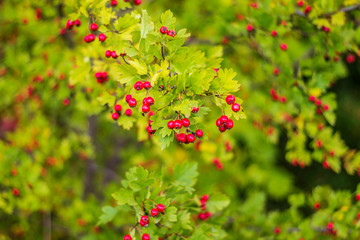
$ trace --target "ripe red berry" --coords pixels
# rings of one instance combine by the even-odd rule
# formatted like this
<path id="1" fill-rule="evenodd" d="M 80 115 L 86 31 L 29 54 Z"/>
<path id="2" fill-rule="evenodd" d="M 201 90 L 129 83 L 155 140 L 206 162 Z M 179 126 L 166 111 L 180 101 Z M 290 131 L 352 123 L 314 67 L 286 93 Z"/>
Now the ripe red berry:
<path id="1" fill-rule="evenodd" d="M 17 175 L 17 171 L 14 167 L 12 170 L 11 168 L 11 174 L 12 176 L 16 176 Z"/>
<path id="2" fill-rule="evenodd" d="M 252 25 L 250 24 L 249 23 L 246 27 L 246 30 L 249 32 L 253 31 L 254 29 Z"/>
<path id="3" fill-rule="evenodd" d="M 220 126 L 219 129 L 220 132 L 225 132 L 226 130 L 225 126 Z"/>
<path id="4" fill-rule="evenodd" d="M 167 33 L 168 36 L 175 37 L 176 33 L 175 30 L 168 30 Z"/>
<path id="5" fill-rule="evenodd" d="M 192 134 L 188 134 L 186 137 L 187 142 L 189 143 L 193 143 L 195 140 L 195 136 Z"/>
<path id="6" fill-rule="evenodd" d="M 134 88 L 139 91 L 140 90 L 144 89 L 143 88 L 143 83 L 141 81 L 138 81 L 134 84 Z"/>
<path id="7" fill-rule="evenodd" d="M 81 24 L 81 21 L 78 19 L 77 18 L 74 22 L 74 23 L 78 28 Z"/>
<path id="8" fill-rule="evenodd" d="M 280 98 L 280 102 L 283 103 L 287 102 L 286 101 L 286 97 L 285 96 L 281 96 Z"/>
<path id="9" fill-rule="evenodd" d="M 158 204 L 156 207 L 159 212 L 163 213 L 165 210 L 165 206 L 162 204 Z"/>
<path id="10" fill-rule="evenodd" d="M 106 35 L 102 33 L 101 34 L 100 33 L 98 37 L 99 41 L 104 42 L 106 39 Z"/>
<path id="11" fill-rule="evenodd" d="M 167 123 L 167 125 L 169 129 L 173 129 L 175 126 L 175 122 L 171 120 Z"/>
<path id="12" fill-rule="evenodd" d="M 186 141 L 186 134 L 185 133 L 181 133 L 177 135 L 177 139 L 179 142 L 180 143 L 185 143 Z"/>
<path id="13" fill-rule="evenodd" d="M 143 234 L 142 236 L 142 240 L 150 240 L 150 238 L 149 234 Z M 141 0 L 140 1 L 139 5 L 141 2 Z M 134 0 L 136 1 L 138 0 Z M 138 4 L 137 3 L 137 5 L 138 5 Z"/>
<path id="14" fill-rule="evenodd" d="M 275 235 L 276 234 L 280 234 L 281 230 L 279 227 L 276 227 L 274 230 Z"/>
<path id="15" fill-rule="evenodd" d="M 271 33 L 271 34 L 273 37 L 277 37 L 278 35 L 277 31 L 273 30 Z"/>
<path id="16" fill-rule="evenodd" d="M 140 221 L 141 222 L 142 222 L 147 225 L 148 223 L 149 225 L 149 220 L 148 216 L 144 215 L 145 216 L 141 216 Z"/>
<path id="17" fill-rule="evenodd" d="M 132 237 L 129 235 L 125 235 L 124 238 L 124 240 L 132 240 Z"/>
<path id="18" fill-rule="evenodd" d="M 17 188 L 14 188 L 13 190 L 13 194 L 15 197 L 19 196 L 20 192 Z"/>
<path id="19" fill-rule="evenodd" d="M 96 23 L 92 23 L 90 26 L 90 28 L 92 31 L 96 31 L 98 29 L 98 25 Z"/>
<path id="20" fill-rule="evenodd" d="M 151 87 L 151 83 L 149 81 L 145 81 L 143 84 L 143 87 L 147 90 L 149 90 Z"/>
<path id="21" fill-rule="evenodd" d="M 236 112 L 240 111 L 241 107 L 238 103 L 234 103 L 232 106 L 232 110 L 235 112 Z"/>
<path id="22" fill-rule="evenodd" d="M 63 100 L 63 105 L 66 106 L 68 106 L 70 103 L 70 99 L 66 98 Z"/>
<path id="23" fill-rule="evenodd" d="M 234 103 L 235 101 L 235 96 L 233 95 L 229 95 L 226 97 L 226 101 L 228 105 L 230 105 Z"/>
<path id="24" fill-rule="evenodd" d="M 69 19 L 66 24 L 66 28 L 70 30 L 71 29 L 73 28 L 74 24 L 74 22 Z"/>
<path id="25" fill-rule="evenodd" d="M 125 115 L 130 116 L 132 115 L 132 110 L 130 109 L 126 109 L 125 111 Z"/>
<path id="26" fill-rule="evenodd" d="M 330 110 L 329 109 L 329 105 L 325 104 L 324 106 L 323 104 L 323 109 L 326 111 Z"/>
<path id="27" fill-rule="evenodd" d="M 192 113 L 197 113 L 199 111 L 199 107 L 192 107 Z"/>
<path id="28" fill-rule="evenodd" d="M 352 54 L 348 54 L 346 58 L 347 63 L 351 64 L 351 63 L 355 62 L 355 56 Z"/>
<path id="29" fill-rule="evenodd" d="M 229 119 L 226 123 L 225 127 L 228 129 L 232 129 L 234 124 L 233 121 L 234 120 Z"/>
<path id="30" fill-rule="evenodd" d="M 112 56 L 112 52 L 109 50 L 108 49 L 105 53 L 105 55 L 108 59 L 109 58 Z"/>
<path id="31" fill-rule="evenodd" d="M 209 197 L 210 196 L 206 194 L 202 196 L 201 200 L 206 201 L 204 202 L 208 201 Z"/>
<path id="32" fill-rule="evenodd" d="M 168 30 L 167 27 L 163 26 L 160 28 L 160 32 L 163 34 L 166 34 Z"/>
<path id="33" fill-rule="evenodd" d="M 205 213 L 200 213 L 198 216 L 199 219 L 202 220 L 206 220 L 206 216 Z"/>
<path id="34" fill-rule="evenodd" d="M 135 107 L 137 104 L 137 103 L 136 99 L 132 98 L 128 101 L 129 106 L 131 107 Z"/>
<path id="35" fill-rule="evenodd" d="M 125 99 L 127 103 L 131 98 L 132 100 L 132 95 L 128 94 L 129 95 L 126 95 Z"/>
<path id="36" fill-rule="evenodd" d="M 221 123 L 220 119 L 217 119 L 216 121 L 216 125 L 219 127 L 221 127 Z"/>
<path id="37" fill-rule="evenodd" d="M 174 123 L 174 125 L 176 129 L 180 129 L 183 125 L 182 121 L 180 120 L 175 120 Z"/>
<path id="38" fill-rule="evenodd" d="M 355 196 L 356 201 L 360 201 L 360 194 L 356 194 L 356 198 Z"/>
<path id="39" fill-rule="evenodd" d="M 118 4 L 117 0 L 112 0 L 111 2 L 111 6 L 114 7 L 116 7 Z"/>
<path id="40" fill-rule="evenodd" d="M 114 110 L 118 112 L 120 112 L 122 110 L 122 106 L 120 104 L 116 104 L 114 107 Z"/>
<path id="41" fill-rule="evenodd" d="M 329 222 L 327 225 L 327 229 L 331 230 L 332 228 L 333 230 L 334 224 L 333 222 Z"/>
<path id="42" fill-rule="evenodd" d="M 316 202 L 315 201 L 314 208 L 316 210 L 318 210 L 320 207 L 320 203 Z"/>
<path id="43" fill-rule="evenodd" d="M 115 59 L 118 58 L 118 54 L 117 56 L 116 51 L 112 51 L 111 53 L 111 57 Z"/>
<path id="44" fill-rule="evenodd" d="M 159 212 L 156 208 L 152 208 L 154 209 L 151 209 L 151 216 L 153 217 L 157 217 L 159 213 Z"/>
<path id="45" fill-rule="evenodd" d="M 278 76 L 280 72 L 281 71 L 277 68 L 274 68 L 273 73 L 275 76 Z"/>
<path id="46" fill-rule="evenodd" d="M 143 105 L 142 108 L 142 112 L 146 113 L 150 111 L 150 107 L 147 105 Z"/>
<path id="47" fill-rule="evenodd" d="M 286 51 L 288 47 L 287 46 L 285 43 L 281 43 L 283 44 L 280 44 L 280 48 L 284 51 Z"/>
<path id="48" fill-rule="evenodd" d="M 112 118 L 113 120 L 117 120 L 119 118 L 119 114 L 116 112 L 115 111 L 112 115 Z"/>
<path id="49" fill-rule="evenodd" d="M 297 3 L 297 4 L 299 7 L 303 7 L 304 3 L 304 1 L 303 0 L 299 0 Z"/>
<path id="50" fill-rule="evenodd" d="M 309 100 L 310 102 L 314 102 L 316 99 L 316 97 L 311 95 L 310 97 L 309 95 Z"/>
<path id="51" fill-rule="evenodd" d="M 152 106 L 154 103 L 154 99 L 152 97 L 148 97 L 143 99 L 143 104 L 148 106 Z"/>
<path id="52" fill-rule="evenodd" d="M 195 133 L 198 138 L 204 137 L 203 136 L 203 131 L 200 129 L 198 129 L 198 131 L 197 129 Z"/>
<path id="53" fill-rule="evenodd" d="M 187 118 L 183 118 L 185 119 L 182 119 L 182 124 L 185 128 L 186 127 L 190 126 L 190 122 Z"/>
<path id="54" fill-rule="evenodd" d="M 320 99 L 316 99 L 315 102 L 316 106 L 321 106 L 322 103 Z"/>
<path id="55" fill-rule="evenodd" d="M 323 145 L 321 140 L 316 140 L 316 146 L 317 148 L 321 148 L 322 146 Z"/>
<path id="56" fill-rule="evenodd" d="M 227 116 L 226 115 L 222 115 L 220 118 L 221 125 L 222 124 L 223 124 L 227 122 L 229 120 Z"/>
<path id="57" fill-rule="evenodd" d="M 304 8 L 304 13 L 307 14 L 311 12 L 312 8 L 309 4 L 308 6 L 306 6 L 305 10 Z"/>

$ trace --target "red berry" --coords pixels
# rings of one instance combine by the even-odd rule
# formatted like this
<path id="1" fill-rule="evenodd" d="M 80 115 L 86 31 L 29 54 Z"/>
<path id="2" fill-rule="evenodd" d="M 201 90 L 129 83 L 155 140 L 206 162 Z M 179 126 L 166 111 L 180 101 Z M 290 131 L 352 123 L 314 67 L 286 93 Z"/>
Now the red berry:
<path id="1" fill-rule="evenodd" d="M 216 120 L 216 124 L 219 128 L 221 126 L 221 122 L 220 119 L 218 119 Z"/>
<path id="2" fill-rule="evenodd" d="M 246 30 L 249 32 L 253 31 L 254 29 L 252 25 L 250 24 L 249 23 L 246 27 Z"/>
<path id="3" fill-rule="evenodd" d="M 132 240 L 132 237 L 129 235 L 125 235 L 124 238 L 124 240 Z"/>
<path id="4" fill-rule="evenodd" d="M 287 102 L 286 101 L 286 97 L 285 96 L 281 96 L 280 98 L 280 102 L 283 103 Z"/>
<path id="5" fill-rule="evenodd" d="M 112 115 L 112 118 L 113 120 L 117 120 L 119 118 L 119 114 L 116 112 L 115 111 Z"/>
<path id="6" fill-rule="evenodd" d="M 188 143 L 193 143 L 195 140 L 195 136 L 192 134 L 188 134 L 186 137 Z"/>
<path id="7" fill-rule="evenodd" d="M 198 131 L 197 129 L 195 133 L 198 138 L 204 137 L 203 136 L 203 131 L 200 129 L 198 129 Z"/>
<path id="8" fill-rule="evenodd" d="M 276 76 L 278 76 L 280 72 L 281 71 L 277 68 L 276 67 L 273 71 L 273 74 Z"/>
<path id="9" fill-rule="evenodd" d="M 320 208 L 320 203 L 316 202 L 315 201 L 314 208 L 316 210 Z"/>
<path id="10" fill-rule="evenodd" d="M 303 7 L 304 3 L 302 0 L 299 0 L 297 3 L 297 4 L 299 7 Z"/>
<path id="11" fill-rule="evenodd" d="M 163 34 L 166 34 L 168 30 L 167 27 L 163 26 L 160 28 L 160 32 Z"/>
<path id="12" fill-rule="evenodd" d="M 232 129 L 234 124 L 233 125 L 233 120 L 229 119 L 226 123 L 225 127 L 228 129 Z"/>
<path id="13" fill-rule="evenodd" d="M 287 46 L 285 43 L 281 43 L 283 44 L 280 44 L 280 48 L 284 51 L 286 51 L 288 47 Z"/>
<path id="14" fill-rule="evenodd" d="M 241 107 L 238 103 L 234 103 L 232 106 L 232 110 L 235 112 L 238 112 L 241 108 Z"/>
<path id="15" fill-rule="evenodd" d="M 321 148 L 322 146 L 323 145 L 321 140 L 316 140 L 316 146 L 317 148 Z"/>
<path id="16" fill-rule="evenodd" d="M 323 109 L 326 111 L 330 110 L 329 109 L 329 105 L 325 104 L 324 106 L 323 104 Z"/>
<path id="17" fill-rule="evenodd" d="M 142 221 L 145 225 L 149 224 L 149 220 L 148 216 L 144 215 L 145 216 L 141 216 L 140 221 L 141 223 Z"/>
<path id="18" fill-rule="evenodd" d="M 13 194 L 15 197 L 19 196 L 20 192 L 17 188 L 14 188 L 13 190 Z"/>
<path id="19" fill-rule="evenodd" d="M 226 101 L 228 105 L 230 105 L 234 103 L 235 101 L 235 96 L 233 95 L 229 95 L 226 97 Z"/>
<path id="20" fill-rule="evenodd" d="M 273 37 L 277 37 L 278 35 L 277 31 L 273 30 L 271 33 L 271 34 Z"/>
<path id="21" fill-rule="evenodd" d="M 356 201 L 360 201 L 360 194 L 356 194 L 356 198 L 355 196 L 356 200 Z"/>
<path id="22" fill-rule="evenodd" d="M 198 216 L 199 219 L 202 220 L 206 220 L 206 214 L 204 213 L 200 213 Z"/>
<path id="23" fill-rule="evenodd" d="M 219 129 L 220 132 L 225 132 L 226 130 L 225 126 L 220 126 Z"/>
<path id="24" fill-rule="evenodd" d="M 143 88 L 143 83 L 141 81 L 138 81 L 134 84 L 134 88 L 139 91 L 140 90 L 144 89 Z"/>
<path id="25" fill-rule="evenodd" d="M 151 87 L 151 83 L 149 81 L 145 81 L 143 84 L 143 87 L 147 90 L 149 90 Z"/>
<path id="26" fill-rule="evenodd" d="M 111 6 L 114 7 L 116 7 L 118 4 L 117 0 L 112 0 L 111 2 Z"/>
<path id="27" fill-rule="evenodd" d="M 158 204 L 156 207 L 159 212 L 163 213 L 165 210 L 165 206 L 162 204 Z"/>
<path id="28" fill-rule="evenodd" d="M 118 112 L 120 112 L 122 110 L 122 106 L 120 104 L 116 104 L 114 107 L 114 110 Z"/>
<path id="29" fill-rule="evenodd" d="M 150 111 L 150 107 L 147 105 L 143 105 L 142 108 L 142 112 L 146 113 Z"/>
<path id="30" fill-rule="evenodd" d="M 185 143 L 186 141 L 186 134 L 185 133 L 181 133 L 177 135 L 177 139 L 179 142 L 180 143 Z"/>
<path id="31" fill-rule="evenodd" d="M 175 126 L 175 122 L 171 120 L 167 123 L 167 125 L 169 129 L 173 129 Z"/>
<path id="32" fill-rule="evenodd" d="M 137 103 L 136 99 L 132 98 L 128 101 L 129 106 L 131 107 L 135 107 Z"/>
<path id="33" fill-rule="evenodd" d="M 199 111 L 199 107 L 192 107 L 192 113 L 197 113 Z"/>
<path id="34" fill-rule="evenodd" d="M 276 234 L 280 234 L 281 230 L 279 227 L 276 227 L 274 230 L 275 235 Z"/>
<path id="35" fill-rule="evenodd" d="M 74 24 L 74 22 L 69 19 L 66 24 L 66 28 L 70 30 L 71 29 L 73 28 Z"/>
<path id="36" fill-rule="evenodd" d="M 151 216 L 153 217 L 157 217 L 159 213 L 159 212 L 156 208 L 152 208 L 154 209 L 151 209 Z"/>
<path id="37" fill-rule="evenodd" d="M 146 130 L 147 130 L 149 134 L 153 134 L 157 131 L 155 130 L 154 130 L 150 127 L 152 126 L 147 126 Z"/>
<path id="38" fill-rule="evenodd" d="M 92 23 L 90 26 L 90 28 L 92 31 L 96 31 L 98 29 L 98 25 L 96 23 Z"/>
<path id="39" fill-rule="evenodd" d="M 168 36 L 175 37 L 176 33 L 175 30 L 168 30 L 167 33 Z"/>
<path id="40" fill-rule="evenodd" d="M 152 97 L 148 97 L 143 99 L 143 104 L 148 106 L 152 106 L 154 103 L 154 99 Z"/>
<path id="41" fill-rule="evenodd" d="M 316 99 L 316 97 L 311 95 L 310 97 L 309 95 L 309 100 L 310 102 L 314 102 Z"/>
<path id="42" fill-rule="evenodd" d="M 180 120 L 175 120 L 174 123 L 175 128 L 178 129 L 182 128 L 183 122 Z"/>
<path id="43" fill-rule="evenodd" d="M 132 115 L 132 110 L 130 109 L 126 109 L 125 111 L 125 115 L 130 116 Z"/>
<path id="44" fill-rule="evenodd" d="M 183 118 L 185 119 L 182 119 L 182 124 L 185 128 L 186 127 L 190 126 L 190 122 L 187 118 Z"/>
<path id="45" fill-rule="evenodd" d="M 321 106 L 322 103 L 320 99 L 316 99 L 315 102 L 316 106 Z"/>
<path id="46" fill-rule="evenodd" d="M 81 21 L 78 19 L 74 21 L 74 23 L 78 28 L 81 24 Z"/>
<path id="47" fill-rule="evenodd" d="M 14 167 L 12 170 L 11 168 L 11 174 L 12 176 L 16 176 L 17 175 L 17 171 Z"/>
<path id="48" fill-rule="evenodd" d="M 127 103 L 131 98 L 132 100 L 132 95 L 128 94 L 129 95 L 126 95 L 125 99 Z"/>
<path id="49" fill-rule="evenodd" d="M 143 234 L 142 236 L 142 240 L 150 240 L 150 238 L 149 234 Z M 141 0 L 138 1 L 140 1 L 139 5 L 141 2 Z M 139 0 L 135 0 L 135 2 L 137 1 Z M 136 5 L 138 5 L 137 3 Z"/>
<path id="50" fill-rule="evenodd" d="M 348 54 L 346 58 L 347 63 L 351 64 L 351 63 L 355 62 L 355 56 L 352 54 Z"/>
<path id="51" fill-rule="evenodd" d="M 111 53 L 111 57 L 115 59 L 118 58 L 118 54 L 117 56 L 116 51 L 112 51 Z"/>
<path id="52" fill-rule="evenodd" d="M 334 224 L 333 222 L 329 222 L 327 225 L 327 229 L 331 230 L 332 228 L 333 230 Z"/>
<path id="53" fill-rule="evenodd" d="M 220 118 L 221 125 L 222 124 L 223 124 L 227 122 L 229 120 L 227 116 L 226 115 L 222 115 Z"/>
<path id="54" fill-rule="evenodd" d="M 109 58 L 112 56 L 112 52 L 109 50 L 108 49 L 105 53 L 105 55 L 108 59 Z"/>
<path id="55" fill-rule="evenodd" d="M 104 42 L 106 39 L 106 35 L 102 33 L 101 34 L 100 33 L 98 37 L 99 41 Z"/>
<path id="56" fill-rule="evenodd" d="M 70 103 L 70 99 L 66 98 L 63 100 L 63 105 L 66 106 L 68 106 Z"/>
<path id="57" fill-rule="evenodd" d="M 210 196 L 206 194 L 202 196 L 201 200 L 206 201 L 208 201 L 209 197 Z"/>
<path id="58" fill-rule="evenodd" d="M 309 4 L 308 6 L 306 6 L 305 10 L 304 8 L 304 13 L 307 14 L 311 12 L 312 8 Z"/>

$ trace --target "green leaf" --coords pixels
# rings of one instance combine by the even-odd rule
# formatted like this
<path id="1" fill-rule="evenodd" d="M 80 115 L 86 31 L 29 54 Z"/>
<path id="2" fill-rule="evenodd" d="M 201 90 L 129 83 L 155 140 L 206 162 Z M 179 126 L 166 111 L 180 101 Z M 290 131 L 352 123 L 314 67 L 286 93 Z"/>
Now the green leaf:
<path id="1" fill-rule="evenodd" d="M 105 105 L 107 104 L 111 106 L 115 103 L 115 98 L 116 100 L 115 96 L 114 96 L 110 94 L 106 91 L 104 91 L 102 95 L 98 97 L 97 96 L 97 101 L 99 101 L 101 105 Z"/>
<path id="2" fill-rule="evenodd" d="M 197 163 L 194 163 L 186 162 L 181 165 L 176 165 L 174 168 L 174 185 L 184 187 L 186 191 L 190 193 L 195 190 L 191 187 L 194 186 L 196 182 L 196 178 L 198 175 L 197 167 Z"/>
<path id="3" fill-rule="evenodd" d="M 161 22 L 162 26 L 166 26 L 169 29 L 174 29 L 175 27 L 176 19 L 177 18 L 173 17 L 173 13 L 169 10 L 166 11 L 166 12 L 161 15 Z"/>
<path id="4" fill-rule="evenodd" d="M 103 224 L 105 224 L 113 220 L 118 211 L 118 209 L 110 206 L 106 206 L 102 208 L 102 216 L 101 214 L 100 218 L 98 222 L 98 225 Z"/>
<path id="5" fill-rule="evenodd" d="M 146 10 L 142 10 L 141 25 L 141 39 L 145 39 L 149 31 L 152 31 L 154 28 L 150 21 L 150 17 L 149 17 L 147 12 Z"/>
<path id="6" fill-rule="evenodd" d="M 151 175 L 150 177 L 149 174 L 148 170 L 147 170 L 142 167 L 134 167 L 136 168 L 131 168 L 126 174 L 127 181 L 123 180 L 122 182 L 125 187 L 128 186 L 135 191 L 140 191 L 154 183 L 154 179 Z"/>
<path id="7" fill-rule="evenodd" d="M 112 194 L 112 197 L 117 201 L 115 202 L 119 205 L 123 205 L 127 204 L 132 205 L 136 204 L 135 200 L 134 199 L 134 194 L 131 190 L 123 188 L 122 188 L 116 192 Z"/>
<path id="8" fill-rule="evenodd" d="M 176 212 L 177 214 L 177 208 L 173 206 L 171 206 L 167 208 L 166 207 L 164 219 L 166 221 L 173 222 L 177 222 L 177 217 Z"/>
<path id="9" fill-rule="evenodd" d="M 138 74 L 143 75 L 147 74 L 147 66 L 145 62 L 141 60 L 133 59 L 135 60 L 130 60 L 128 61 L 132 67 L 133 66 L 136 69 Z"/>
<path id="10" fill-rule="evenodd" d="M 226 207 L 230 204 L 230 198 L 225 195 L 221 193 L 217 193 L 215 194 L 210 196 L 209 199 L 206 204 L 207 207 L 210 212 L 215 212 L 223 210 Z"/>

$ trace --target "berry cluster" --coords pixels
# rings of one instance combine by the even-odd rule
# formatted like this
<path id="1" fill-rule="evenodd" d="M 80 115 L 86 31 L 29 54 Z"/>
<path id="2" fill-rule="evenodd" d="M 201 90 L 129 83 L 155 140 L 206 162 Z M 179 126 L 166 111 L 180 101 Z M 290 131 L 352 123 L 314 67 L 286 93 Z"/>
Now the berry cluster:
<path id="1" fill-rule="evenodd" d="M 233 128 L 233 120 L 229 119 L 226 115 L 222 115 L 219 119 L 216 120 L 216 124 L 218 127 L 220 132 L 226 132 L 224 131 L 229 130 Z"/>
<path id="2" fill-rule="evenodd" d="M 223 169 L 223 165 L 218 158 L 214 158 L 213 163 L 216 168 L 220 171 Z"/>
<path id="3" fill-rule="evenodd" d="M 163 34 L 167 34 L 168 36 L 175 37 L 176 33 L 175 30 L 167 30 L 169 29 L 165 26 L 163 26 L 160 28 L 160 32 Z"/>
<path id="4" fill-rule="evenodd" d="M 240 111 L 241 107 L 238 103 L 235 103 L 235 96 L 231 95 L 229 95 L 226 97 L 226 101 L 228 105 L 232 105 L 232 109 L 235 113 L 236 112 Z"/>
<path id="5" fill-rule="evenodd" d="M 72 21 L 69 19 L 66 24 L 66 29 L 70 30 L 72 29 L 74 25 L 78 27 L 81 25 L 81 21 L 78 19 L 74 21 Z"/>
<path id="6" fill-rule="evenodd" d="M 91 33 L 91 34 L 88 35 L 84 37 L 84 41 L 87 43 L 93 42 L 95 39 L 95 35 Z"/>
<path id="7" fill-rule="evenodd" d="M 119 117 L 121 113 L 122 107 L 120 104 L 115 104 L 114 109 L 115 111 L 112 115 L 112 119 L 117 120 Z"/>
<path id="8" fill-rule="evenodd" d="M 312 95 L 308 97 L 310 102 L 314 102 L 317 107 L 317 112 L 318 114 L 322 114 L 323 109 L 324 111 L 328 111 L 329 109 L 329 105 L 325 104 L 322 104 L 322 103 L 321 99 L 316 98 L 316 97 Z"/>
<path id="9" fill-rule="evenodd" d="M 307 5 L 304 10 L 304 14 L 306 15 L 310 13 L 312 9 L 313 8 L 309 5 Z M 304 1 L 302 0 L 301 0 L 297 1 L 298 8 L 299 7 L 304 7 Z"/>
<path id="10" fill-rule="evenodd" d="M 158 204 L 157 203 L 156 208 L 151 209 L 151 215 L 152 217 L 156 217 L 160 214 L 159 213 L 165 214 L 165 206 L 162 204 Z M 142 215 L 144 216 L 141 216 L 139 223 L 141 227 L 146 227 L 149 225 L 150 221 L 149 217 L 146 215 Z M 150 240 L 150 235 L 146 233 L 142 235 L 142 240 Z M 125 235 L 123 239 L 126 240 L 132 240 L 132 237 L 129 235 Z"/>
<path id="11" fill-rule="evenodd" d="M 146 129 L 149 135 L 151 135 L 155 133 L 157 131 L 153 129 L 152 130 L 151 123 L 154 121 L 150 120 L 150 117 L 154 115 L 155 114 L 151 111 L 150 113 L 149 111 L 148 117 L 149 115 L 148 127 L 147 125 Z"/>
<path id="12" fill-rule="evenodd" d="M 103 83 L 107 81 L 108 81 L 108 73 L 106 72 L 96 72 L 95 75 L 94 75 L 97 80 L 98 83 Z"/>
<path id="13" fill-rule="evenodd" d="M 275 101 L 279 100 L 281 103 L 285 103 L 287 100 L 285 96 L 280 96 L 280 98 L 278 94 L 277 94 L 275 89 L 273 87 L 270 91 L 270 93 L 274 101 Z"/>
<path id="14" fill-rule="evenodd" d="M 191 124 L 189 119 L 185 118 L 181 119 L 173 120 L 170 120 L 167 124 L 168 128 L 171 129 L 180 129 L 183 127 L 187 128 L 186 130 L 187 134 L 185 133 L 180 133 L 176 135 L 176 137 L 179 142 L 180 143 L 184 143 L 189 144 L 187 143 L 192 143 L 195 141 L 196 137 L 200 138 L 203 137 L 203 132 L 201 129 L 197 129 L 195 133 L 191 132 L 188 128 L 190 125 Z"/>
<path id="15" fill-rule="evenodd" d="M 211 218 L 211 213 L 204 210 L 206 210 L 206 203 L 209 199 L 209 196 L 205 194 L 205 196 L 204 194 L 200 200 L 201 206 L 201 207 L 204 212 L 199 213 L 198 218 L 203 221 L 207 220 L 210 216 Z"/>
<path id="16" fill-rule="evenodd" d="M 117 53 L 116 52 L 116 51 L 107 50 L 105 53 L 105 55 L 107 58 L 111 58 L 112 57 L 113 59 L 117 59 L 118 57 Z M 126 56 L 126 53 L 120 53 L 121 58 L 122 57 Z"/>
<path id="17" fill-rule="evenodd" d="M 142 0 L 134 0 L 134 5 L 140 5 L 142 2 Z M 124 0 L 124 2 L 130 2 L 130 0 Z"/>

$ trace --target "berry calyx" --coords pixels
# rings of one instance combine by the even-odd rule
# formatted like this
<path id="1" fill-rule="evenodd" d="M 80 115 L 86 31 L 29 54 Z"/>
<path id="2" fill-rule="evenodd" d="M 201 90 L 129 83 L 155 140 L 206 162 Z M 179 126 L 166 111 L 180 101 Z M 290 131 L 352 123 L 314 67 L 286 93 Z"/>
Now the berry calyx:
<path id="1" fill-rule="evenodd" d="M 134 86 L 135 89 L 138 90 L 138 91 L 143 89 L 143 83 L 140 81 L 139 81 L 135 83 Z"/>
<path id="2" fill-rule="evenodd" d="M 235 96 L 233 95 L 229 95 L 226 97 L 226 101 L 228 105 L 232 105 L 231 104 L 235 103 Z"/>
<path id="3" fill-rule="evenodd" d="M 106 39 L 106 35 L 102 33 L 101 34 L 100 33 L 98 37 L 99 41 L 104 42 Z"/>
<path id="4" fill-rule="evenodd" d="M 125 235 L 124 238 L 124 240 L 132 240 L 132 237 L 129 235 Z"/>
<path id="5" fill-rule="evenodd" d="M 162 26 L 160 29 L 160 33 L 162 34 L 166 34 L 168 30 L 166 26 Z"/>
<path id="6" fill-rule="evenodd" d="M 125 115 L 130 116 L 132 115 L 132 110 L 130 109 L 126 109 L 125 111 Z"/>
<path id="7" fill-rule="evenodd" d="M 142 112 L 146 113 L 150 111 L 150 107 L 147 105 L 143 105 L 142 108 Z"/>
<path id="8" fill-rule="evenodd" d="M 150 240 L 150 238 L 149 234 L 143 234 L 142 236 L 142 240 Z M 140 4 L 141 2 L 141 0 L 140 0 Z M 135 0 L 135 1 L 136 1 L 137 0 Z"/>
<path id="9" fill-rule="evenodd" d="M 235 112 L 236 112 L 240 111 L 241 107 L 238 103 L 234 103 L 232 106 L 232 110 Z"/>
<path id="10" fill-rule="evenodd" d="M 117 120 L 119 118 L 119 114 L 116 112 L 115 111 L 112 115 L 112 118 L 113 120 Z"/>
<path id="11" fill-rule="evenodd" d="M 122 110 L 122 106 L 120 104 L 116 104 L 114 107 L 114 110 L 118 112 L 120 112 Z"/>
<path id="12" fill-rule="evenodd" d="M 90 28 L 92 31 L 96 31 L 98 29 L 98 25 L 96 23 L 92 23 L 90 26 Z"/>
<path id="13" fill-rule="evenodd" d="M 193 143 L 195 140 L 195 136 L 191 133 L 192 134 L 188 134 L 186 137 L 187 142 L 189 143 Z"/>
<path id="14" fill-rule="evenodd" d="M 159 212 L 156 208 L 152 208 L 154 209 L 151 209 L 151 216 L 153 217 L 157 217 L 159 213 Z"/>
<path id="15" fill-rule="evenodd" d="M 199 111 L 199 107 L 192 107 L 192 113 L 197 113 Z"/>
<path id="16" fill-rule="evenodd" d="M 203 131 L 200 129 L 198 129 L 198 131 L 197 129 L 195 133 L 198 138 L 204 137 L 203 136 Z"/>
<path id="17" fill-rule="evenodd" d="M 135 107 L 137 104 L 137 103 L 136 99 L 132 98 L 128 101 L 129 106 L 131 107 Z"/>
<path id="18" fill-rule="evenodd" d="M 151 83 L 149 81 L 145 81 L 143 84 L 143 88 L 147 90 L 149 90 L 151 87 Z"/>
<path id="19" fill-rule="evenodd" d="M 156 208 L 159 212 L 164 213 L 165 209 L 165 206 L 162 204 L 158 204 L 156 207 Z"/>
<path id="20" fill-rule="evenodd" d="M 186 127 L 190 126 L 190 122 L 187 118 L 183 118 L 185 119 L 182 119 L 182 124 L 185 128 Z"/>
<path id="21" fill-rule="evenodd" d="M 175 126 L 175 122 L 171 120 L 167 123 L 167 125 L 169 129 L 173 129 Z"/>

